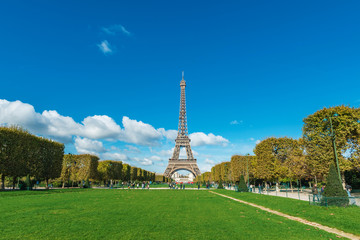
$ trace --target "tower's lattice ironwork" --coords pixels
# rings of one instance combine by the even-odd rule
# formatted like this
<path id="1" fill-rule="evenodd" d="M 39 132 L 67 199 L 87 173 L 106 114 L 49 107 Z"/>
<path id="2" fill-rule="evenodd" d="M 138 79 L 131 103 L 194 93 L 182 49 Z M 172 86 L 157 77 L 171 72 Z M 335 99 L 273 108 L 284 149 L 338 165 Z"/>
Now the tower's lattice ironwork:
<path id="1" fill-rule="evenodd" d="M 180 96 L 180 109 L 179 118 L 178 133 L 177 137 L 175 141 L 175 146 L 172 158 L 169 159 L 169 162 L 164 174 L 165 176 L 170 178 L 175 171 L 181 170 L 185 170 L 189 171 L 194 174 L 195 177 L 201 174 L 201 173 L 197 165 L 196 159 L 194 159 L 190 144 L 190 139 L 188 136 L 187 120 L 186 113 L 186 98 L 185 91 L 186 83 L 184 79 L 184 74 L 180 83 L 181 92 Z M 180 152 L 181 148 L 185 148 L 187 156 L 187 159 L 179 159 Z"/>

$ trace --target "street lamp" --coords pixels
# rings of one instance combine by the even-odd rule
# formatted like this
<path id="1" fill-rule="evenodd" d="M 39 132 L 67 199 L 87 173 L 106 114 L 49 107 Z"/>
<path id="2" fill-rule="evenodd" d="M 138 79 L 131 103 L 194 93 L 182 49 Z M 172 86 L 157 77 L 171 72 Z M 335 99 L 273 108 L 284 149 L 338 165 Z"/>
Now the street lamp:
<path id="1" fill-rule="evenodd" d="M 70 185 L 71 166 L 72 164 L 72 155 L 73 154 L 69 153 L 69 158 L 70 162 L 69 160 L 66 165 L 68 170 L 68 189 Z"/>
<path id="2" fill-rule="evenodd" d="M 331 131 L 330 136 L 332 141 L 333 147 L 333 151 L 335 158 L 336 161 L 335 161 L 337 169 L 339 179 L 340 183 L 342 182 L 340 173 L 339 164 L 337 153 L 335 140 L 336 138 L 333 128 L 332 119 L 332 117 L 335 117 L 340 116 L 336 113 L 334 114 L 332 115 L 334 116 L 329 116 L 330 121 L 330 125 Z M 323 121 L 327 121 L 326 117 Z"/>
<path id="3" fill-rule="evenodd" d="M 249 155 L 250 155 L 248 152 L 246 159 L 247 157 L 247 177 L 248 189 L 250 187 L 249 180 Z"/>

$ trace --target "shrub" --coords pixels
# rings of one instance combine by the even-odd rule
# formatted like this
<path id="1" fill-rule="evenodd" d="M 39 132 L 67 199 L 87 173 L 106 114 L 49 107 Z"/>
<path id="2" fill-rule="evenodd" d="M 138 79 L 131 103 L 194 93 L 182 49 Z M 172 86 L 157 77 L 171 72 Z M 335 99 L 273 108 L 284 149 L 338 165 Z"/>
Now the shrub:
<path id="1" fill-rule="evenodd" d="M 327 205 L 346 206 L 348 205 L 348 197 L 346 192 L 343 188 L 342 184 L 339 179 L 338 174 L 334 165 L 335 164 L 331 164 L 330 167 L 326 185 L 323 195 L 325 198 L 321 200 L 324 205 L 324 201 L 327 201 Z"/>
<path id="2" fill-rule="evenodd" d="M 248 188 L 245 182 L 244 176 L 242 174 L 240 177 L 238 188 L 238 190 L 236 191 L 241 192 L 248 192 Z"/>
<path id="3" fill-rule="evenodd" d="M 218 189 L 223 189 L 224 188 L 222 184 L 222 180 L 219 181 Z"/>
<path id="4" fill-rule="evenodd" d="M 32 190 L 32 186 L 31 182 L 30 177 L 28 174 L 25 181 L 26 189 L 28 190 Z"/>
<path id="5" fill-rule="evenodd" d="M 84 188 L 90 188 L 90 183 L 88 178 L 85 183 Z"/>
<path id="6" fill-rule="evenodd" d="M 26 190 L 27 188 L 26 187 L 26 183 L 24 181 L 20 180 L 19 181 L 18 188 L 21 190 Z"/>

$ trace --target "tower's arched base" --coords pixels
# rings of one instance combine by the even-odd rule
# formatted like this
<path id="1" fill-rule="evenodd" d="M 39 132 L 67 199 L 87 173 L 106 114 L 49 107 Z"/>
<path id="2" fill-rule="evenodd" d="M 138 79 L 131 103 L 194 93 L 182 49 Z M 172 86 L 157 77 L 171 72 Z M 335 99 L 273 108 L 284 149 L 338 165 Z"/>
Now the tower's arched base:
<path id="1" fill-rule="evenodd" d="M 182 170 L 186 170 L 190 172 L 196 177 L 200 175 L 201 175 L 201 173 L 199 169 L 197 164 L 196 159 L 191 160 L 183 159 L 169 159 L 169 163 L 164 173 L 164 176 L 169 178 L 177 171 Z"/>

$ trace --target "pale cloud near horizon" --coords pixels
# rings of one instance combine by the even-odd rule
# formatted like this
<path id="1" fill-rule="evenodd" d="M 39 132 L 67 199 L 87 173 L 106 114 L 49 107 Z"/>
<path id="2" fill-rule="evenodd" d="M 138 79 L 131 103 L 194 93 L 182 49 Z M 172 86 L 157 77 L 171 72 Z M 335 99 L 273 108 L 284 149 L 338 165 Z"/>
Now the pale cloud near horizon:
<path id="1" fill-rule="evenodd" d="M 103 40 L 100 44 L 97 44 L 98 47 L 101 52 L 105 55 L 109 55 L 113 53 L 113 51 L 112 47 L 108 41 L 107 40 Z"/>
<path id="2" fill-rule="evenodd" d="M 64 116 L 60 114 L 55 110 L 46 110 L 41 113 L 35 111 L 35 108 L 30 104 L 19 101 L 8 101 L 0 98 L 0 125 L 7 126 L 16 125 L 24 128 L 33 134 L 53 139 L 68 144 L 72 144 L 78 154 L 91 154 L 99 156 L 100 159 L 115 160 L 136 165 L 149 166 L 157 167 L 160 162 L 166 163 L 173 153 L 174 147 L 174 140 L 177 135 L 177 130 L 166 130 L 163 128 L 156 128 L 149 124 L 124 116 L 122 118 L 121 125 L 117 123 L 114 119 L 106 115 L 97 115 L 85 117 L 82 121 L 78 122 L 69 116 Z M 189 135 L 193 147 L 198 146 L 202 146 L 218 145 L 222 147 L 228 144 L 229 140 L 219 135 L 215 135 L 212 133 L 206 134 L 202 132 L 197 132 Z M 199 156 L 201 165 L 204 148 L 200 147 L 201 155 L 192 148 L 194 157 Z M 138 148 L 140 146 L 149 146 L 150 152 L 144 152 Z M 114 142 L 106 148 L 103 141 Z M 180 155 L 186 156 L 183 147 Z M 122 143 L 124 147 L 119 147 L 115 145 Z M 158 150 L 151 150 L 155 148 Z"/>
<path id="3" fill-rule="evenodd" d="M 140 165 L 147 166 L 153 165 L 153 161 L 147 158 L 143 158 L 143 159 L 135 157 L 135 158 L 132 159 L 132 161 L 134 161 L 140 164 Z"/>
<path id="4" fill-rule="evenodd" d="M 0 99 L 0 124 L 14 125 L 18 125 L 23 127 L 35 134 L 47 136 L 65 143 L 69 143 L 73 141 L 73 136 L 77 137 L 88 138 L 94 140 L 105 139 L 103 140 L 122 141 L 126 143 L 131 143 L 144 146 L 158 146 L 163 138 L 173 141 L 177 131 L 175 130 L 166 130 L 163 128 L 155 129 L 152 125 L 123 116 L 122 121 L 123 127 L 116 123 L 114 119 L 106 115 L 101 115 L 87 116 L 81 123 L 74 121 L 70 116 L 63 116 L 54 110 L 46 110 L 41 113 L 36 112 L 32 105 L 18 101 L 9 101 Z M 206 134 L 201 132 L 197 132 L 189 135 L 192 146 L 213 145 L 226 145 L 229 141 L 221 136 L 210 133 Z"/>
<path id="5" fill-rule="evenodd" d="M 116 35 L 117 33 L 121 33 L 127 36 L 131 36 L 132 35 L 123 25 L 119 24 L 115 24 L 113 25 L 112 25 L 108 27 L 102 27 L 101 30 L 107 34 L 112 35 Z"/>
<path id="6" fill-rule="evenodd" d="M 205 159 L 205 161 L 204 162 L 208 164 L 215 164 L 215 162 L 214 161 L 209 159 Z"/>
<path id="7" fill-rule="evenodd" d="M 117 153 L 113 153 L 107 152 L 101 155 L 102 159 L 106 159 L 113 160 L 121 161 L 126 163 L 126 162 L 129 158 L 124 154 L 116 152 Z"/>

